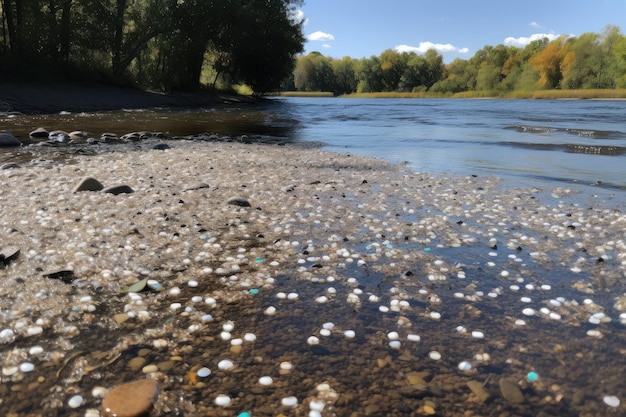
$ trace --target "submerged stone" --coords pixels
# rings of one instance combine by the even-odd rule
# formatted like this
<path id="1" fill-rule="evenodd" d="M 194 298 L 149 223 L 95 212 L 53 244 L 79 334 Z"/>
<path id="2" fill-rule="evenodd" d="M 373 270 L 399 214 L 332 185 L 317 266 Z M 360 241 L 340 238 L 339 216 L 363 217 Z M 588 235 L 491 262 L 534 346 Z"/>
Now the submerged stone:
<path id="1" fill-rule="evenodd" d="M 160 389 L 156 381 L 148 379 L 134 381 L 117 386 L 111 390 L 102 403 L 102 417 L 140 417 L 147 416 L 152 409 L 159 395 Z"/>

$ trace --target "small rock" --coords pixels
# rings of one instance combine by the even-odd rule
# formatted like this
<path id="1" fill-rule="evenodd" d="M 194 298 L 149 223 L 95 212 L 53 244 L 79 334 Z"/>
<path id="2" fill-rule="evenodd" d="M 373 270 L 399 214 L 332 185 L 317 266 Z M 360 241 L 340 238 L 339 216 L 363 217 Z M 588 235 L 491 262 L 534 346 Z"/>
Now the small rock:
<path id="1" fill-rule="evenodd" d="M 518 404 L 524 402 L 524 397 L 522 392 L 517 384 L 509 380 L 502 378 L 499 382 L 499 387 L 502 395 L 504 399 L 508 402 L 512 404 Z"/>
<path id="2" fill-rule="evenodd" d="M 0 166 L 0 170 L 12 169 L 16 168 L 20 168 L 20 165 L 19 165 L 15 163 L 6 163 L 1 165 Z"/>
<path id="3" fill-rule="evenodd" d="M 103 401 L 102 406 L 102 417 L 138 417 L 147 416 L 152 409 L 158 397 L 160 391 L 159 386 L 154 380 L 146 379 L 138 380 L 120 385 L 112 389 Z"/>
<path id="4" fill-rule="evenodd" d="M 208 184 L 201 182 L 183 189 L 183 191 L 193 191 L 206 188 L 210 188 L 209 184 Z"/>
<path id="5" fill-rule="evenodd" d="M 71 284 L 74 279 L 76 278 L 72 270 L 68 269 L 60 269 L 58 270 L 53 270 L 47 271 L 42 274 L 45 278 L 54 279 L 58 279 L 67 284 Z"/>
<path id="6" fill-rule="evenodd" d="M 251 207 L 251 206 L 250 202 L 246 199 L 239 197 L 231 197 L 225 202 L 228 204 L 237 206 L 242 207 Z"/>
<path id="7" fill-rule="evenodd" d="M 15 247 L 5 247 L 0 250 L 0 263 L 8 264 L 19 256 L 20 252 L 19 248 Z"/>
<path id="8" fill-rule="evenodd" d="M 109 193 L 114 195 L 125 194 L 134 193 L 134 191 L 130 186 L 126 185 L 118 185 L 114 186 L 108 187 L 104 189 L 103 190 L 104 193 Z"/>
<path id="9" fill-rule="evenodd" d="M 18 147 L 22 145 L 22 143 L 16 138 L 11 134 L 7 133 L 4 133 L 0 132 L 0 148 L 3 147 Z"/>
<path id="10" fill-rule="evenodd" d="M 32 138 L 46 138 L 46 140 L 49 136 L 49 133 L 45 128 L 41 127 L 38 128 L 33 131 L 28 135 Z"/>
<path id="11" fill-rule="evenodd" d="M 105 187 L 98 180 L 92 177 L 84 177 L 80 182 L 73 190 L 74 193 L 78 192 L 87 191 L 100 191 Z"/>
<path id="12" fill-rule="evenodd" d="M 476 381 L 468 381 L 467 385 L 475 396 L 478 397 L 481 402 L 485 402 L 489 399 L 490 395 L 489 393 L 482 384 Z"/>
<path id="13" fill-rule="evenodd" d="M 152 147 L 153 150 L 167 150 L 172 148 L 167 144 L 163 143 L 159 143 L 161 144 L 157 144 Z"/>
<path id="14" fill-rule="evenodd" d="M 64 143 L 70 140 L 70 137 L 68 133 L 64 131 L 53 131 L 49 133 L 49 139 L 55 142 Z"/>

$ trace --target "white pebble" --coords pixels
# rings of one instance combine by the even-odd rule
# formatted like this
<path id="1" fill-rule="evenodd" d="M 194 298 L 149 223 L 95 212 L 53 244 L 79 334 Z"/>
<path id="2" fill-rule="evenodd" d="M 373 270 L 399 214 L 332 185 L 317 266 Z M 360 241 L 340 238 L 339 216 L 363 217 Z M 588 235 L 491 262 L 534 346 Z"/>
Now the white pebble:
<path id="1" fill-rule="evenodd" d="M 212 374 L 211 373 L 210 369 L 206 367 L 202 367 L 196 371 L 197 376 L 203 378 L 205 378 Z"/>
<path id="2" fill-rule="evenodd" d="M 535 310 L 531 308 L 526 308 L 522 310 L 522 313 L 527 316 L 534 316 L 535 314 Z"/>
<path id="3" fill-rule="evenodd" d="M 294 292 L 287 294 L 287 299 L 290 300 L 295 300 L 299 298 L 297 297 L 299 297 L 297 293 L 292 293 Z"/>
<path id="4" fill-rule="evenodd" d="M 326 303 L 329 301 L 328 297 L 324 296 L 320 296 L 316 298 L 315 299 L 316 302 L 321 304 Z"/>
<path id="5" fill-rule="evenodd" d="M 276 308 L 273 306 L 267 307 L 264 313 L 269 316 L 271 316 L 275 314 L 276 312 Z"/>
<path id="6" fill-rule="evenodd" d="M 435 351 L 431 351 L 429 354 L 430 359 L 437 361 L 441 359 L 441 354 L 439 352 Z"/>
<path id="7" fill-rule="evenodd" d="M 528 297 L 521 297 L 520 300 L 521 302 L 526 303 L 531 303 L 532 301 L 532 299 Z"/>
<path id="8" fill-rule="evenodd" d="M 239 346 L 243 344 L 243 340 L 240 338 L 234 338 L 236 339 L 231 339 L 231 345 L 234 346 Z"/>
<path id="9" fill-rule="evenodd" d="M 395 332 L 389 332 L 387 335 L 388 339 L 391 340 L 397 340 L 399 339 L 399 335 L 398 333 L 394 331 Z"/>
<path id="10" fill-rule="evenodd" d="M 323 336 L 327 337 L 331 335 L 331 331 L 323 328 L 324 329 L 320 329 L 320 335 Z"/>
<path id="11" fill-rule="evenodd" d="M 223 331 L 228 332 L 232 332 L 234 329 L 234 323 L 231 321 L 227 321 L 222 325 L 223 329 Z"/>
<path id="12" fill-rule="evenodd" d="M 298 403 L 298 399 L 294 396 L 289 396 L 281 399 L 281 404 L 286 407 L 293 407 L 297 405 Z"/>
<path id="13" fill-rule="evenodd" d="M 603 336 L 602 335 L 600 331 L 596 330 L 588 330 L 586 333 L 588 336 L 593 337 L 599 338 Z"/>
<path id="14" fill-rule="evenodd" d="M 322 412 L 325 406 L 325 404 L 323 401 L 315 400 L 311 400 L 311 401 L 309 404 L 309 408 L 314 411 L 321 412 Z"/>
<path id="15" fill-rule="evenodd" d="M 14 333 L 13 330 L 9 329 L 4 329 L 0 331 L 0 340 L 4 339 L 8 339 L 14 337 Z"/>
<path id="16" fill-rule="evenodd" d="M 351 330 L 346 330 L 345 332 L 344 330 L 344 335 L 346 338 L 350 338 L 350 339 L 355 337 L 355 331 Z"/>
<path id="17" fill-rule="evenodd" d="M 252 333 L 245 333 L 244 338 L 245 341 L 248 342 L 252 342 L 256 341 L 256 335 Z"/>
<path id="18" fill-rule="evenodd" d="M 225 360 L 221 360 L 218 364 L 218 368 L 221 370 L 230 370 L 234 368 L 235 366 L 233 362 L 227 359 L 223 359 Z"/>
<path id="19" fill-rule="evenodd" d="M 214 402 L 217 406 L 226 407 L 230 405 L 231 403 L 231 399 L 229 396 L 222 394 L 220 394 L 215 398 Z"/>
<path id="20" fill-rule="evenodd" d="M 401 346 L 401 342 L 397 340 L 393 340 L 389 342 L 389 346 L 393 349 L 400 349 Z"/>
<path id="21" fill-rule="evenodd" d="M 430 317 L 433 319 L 438 320 L 441 318 L 441 314 L 438 312 L 434 312 L 434 311 L 430 313 Z"/>
<path id="22" fill-rule="evenodd" d="M 261 376 L 258 381 L 260 385 L 267 386 L 269 386 L 273 384 L 273 380 L 272 377 L 268 376 Z"/>
<path id="23" fill-rule="evenodd" d="M 75 395 L 69 399 L 68 402 L 68 406 L 71 408 L 77 408 L 81 406 L 84 400 L 82 396 L 78 395 Z"/>
<path id="24" fill-rule="evenodd" d="M 526 322 L 524 320 L 520 319 L 516 319 L 514 323 L 518 326 L 522 326 L 526 325 Z"/>
<path id="25" fill-rule="evenodd" d="M 226 341 L 230 340 L 232 336 L 230 332 L 228 332 L 224 331 L 220 333 L 220 336 L 222 340 Z"/>
<path id="26" fill-rule="evenodd" d="M 472 366 L 469 362 L 465 361 L 461 361 L 458 366 L 459 370 L 464 371 L 468 371 L 472 369 Z"/>
<path id="27" fill-rule="evenodd" d="M 198 287 L 199 284 L 198 281 L 194 280 L 189 280 L 187 283 L 188 286 L 192 288 Z"/>
<path id="28" fill-rule="evenodd" d="M 19 367 L 20 371 L 24 373 L 28 373 L 33 371 L 35 369 L 35 365 L 29 362 L 24 362 L 19 365 Z"/>
<path id="29" fill-rule="evenodd" d="M 379 306 L 379 311 L 384 313 L 389 312 L 389 307 L 385 306 Z"/>
<path id="30" fill-rule="evenodd" d="M 619 398 L 615 396 L 607 395 L 603 397 L 603 402 L 607 405 L 611 407 L 617 407 L 619 406 L 621 402 Z"/>
<path id="31" fill-rule="evenodd" d="M 287 370 L 287 371 L 292 369 L 293 367 L 293 365 L 289 362 L 285 361 L 280 363 L 279 368 L 282 370 Z"/>
<path id="32" fill-rule="evenodd" d="M 484 338 L 484 333 L 480 331 L 472 331 L 471 335 L 475 338 L 482 339 Z"/>
<path id="33" fill-rule="evenodd" d="M 412 342 L 418 342 L 422 339 L 421 338 L 419 335 L 415 334 L 408 334 L 406 339 Z"/>
<path id="34" fill-rule="evenodd" d="M 180 295 L 181 292 L 180 288 L 176 287 L 172 287 L 169 291 L 169 295 L 173 296 L 177 296 Z"/>
<path id="35" fill-rule="evenodd" d="M 91 393 L 94 398 L 104 398 L 106 395 L 108 391 L 105 387 L 99 386 L 97 386 L 92 389 Z"/>
<path id="36" fill-rule="evenodd" d="M 44 352 L 44 351 L 43 347 L 42 347 L 38 345 L 31 347 L 29 350 L 29 354 L 32 355 L 38 355 Z"/>
<path id="37" fill-rule="evenodd" d="M 310 336 L 307 340 L 307 343 L 310 345 L 315 345 L 319 344 L 319 338 L 318 338 L 314 336 Z"/>

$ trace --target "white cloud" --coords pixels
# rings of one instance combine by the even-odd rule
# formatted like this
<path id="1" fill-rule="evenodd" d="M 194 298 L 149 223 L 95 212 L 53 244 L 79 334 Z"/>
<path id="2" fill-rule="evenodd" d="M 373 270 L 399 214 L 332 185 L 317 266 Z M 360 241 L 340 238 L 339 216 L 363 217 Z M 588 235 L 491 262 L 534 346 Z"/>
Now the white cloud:
<path id="1" fill-rule="evenodd" d="M 530 26 L 536 29 L 543 29 L 544 27 L 538 23 L 534 21 L 530 23 L 529 22 L 529 27 Z"/>
<path id="2" fill-rule="evenodd" d="M 442 54 L 451 53 L 460 53 L 464 54 L 469 52 L 469 48 L 458 48 L 451 44 L 441 44 L 429 42 L 420 42 L 418 47 L 407 45 L 399 45 L 395 46 L 395 50 L 400 53 L 407 52 L 424 53 L 431 49 L 433 49 Z"/>
<path id="3" fill-rule="evenodd" d="M 321 31 L 317 31 L 308 35 L 307 39 L 311 41 L 325 41 L 323 42 L 331 41 L 335 40 L 334 36 L 331 34 L 326 33 Z"/>
<path id="4" fill-rule="evenodd" d="M 325 48 L 331 48 L 331 45 L 327 44 L 323 44 L 322 47 Z"/>
<path id="5" fill-rule="evenodd" d="M 551 42 L 560 36 L 553 33 L 548 34 L 542 33 L 537 33 L 532 35 L 529 37 L 517 37 L 519 38 L 512 37 L 508 37 L 504 39 L 504 45 L 510 46 L 523 47 L 527 45 L 531 42 L 536 40 L 540 40 L 544 38 L 548 38 Z"/>

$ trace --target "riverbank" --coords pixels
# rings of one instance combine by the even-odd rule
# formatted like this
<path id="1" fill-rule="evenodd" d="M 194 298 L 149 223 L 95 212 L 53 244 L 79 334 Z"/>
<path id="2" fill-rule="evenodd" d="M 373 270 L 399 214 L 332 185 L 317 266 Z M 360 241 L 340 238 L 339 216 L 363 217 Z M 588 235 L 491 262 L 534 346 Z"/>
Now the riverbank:
<path id="1" fill-rule="evenodd" d="M 133 88 L 97 83 L 87 83 L 64 81 L 43 82 L 37 81 L 17 81 L 9 82 L 0 80 L 0 113 L 49 114 L 63 112 L 90 112 L 104 110 L 133 109 L 160 107 L 190 108 L 228 105 L 234 103 L 253 103 L 255 99 L 245 96 L 235 96 L 216 94 L 205 92 L 178 92 L 169 94 L 145 91 Z"/>
<path id="2" fill-rule="evenodd" d="M 97 416 L 108 390 L 122 383 L 149 378 L 161 386 L 153 415 L 261 416 L 300 415 L 584 416 L 625 412 L 622 348 L 626 343 L 624 214 L 599 200 L 580 206 L 569 201 L 572 189 L 500 189 L 498 178 L 477 176 L 447 177 L 418 172 L 376 159 L 291 146 L 156 139 L 155 146 L 59 156 L 50 148 L 16 149 L 35 153 L 27 161 L 0 171 L 0 238 L 5 269 L 0 269 L 0 361 L 2 366 L 0 411 L 4 415 Z"/>

